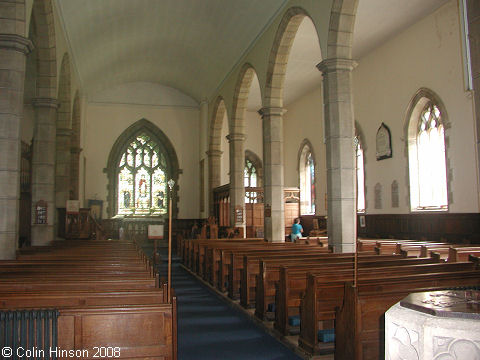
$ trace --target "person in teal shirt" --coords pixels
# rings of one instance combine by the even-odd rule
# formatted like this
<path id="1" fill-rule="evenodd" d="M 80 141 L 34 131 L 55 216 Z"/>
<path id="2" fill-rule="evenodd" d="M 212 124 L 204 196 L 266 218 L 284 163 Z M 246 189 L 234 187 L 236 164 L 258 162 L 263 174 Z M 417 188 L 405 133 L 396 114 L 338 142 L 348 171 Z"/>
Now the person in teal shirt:
<path id="1" fill-rule="evenodd" d="M 291 231 L 291 240 L 292 242 L 296 242 L 296 239 L 300 237 L 303 232 L 303 228 L 300 224 L 300 220 L 299 218 L 295 218 L 294 223 L 292 226 Z"/>

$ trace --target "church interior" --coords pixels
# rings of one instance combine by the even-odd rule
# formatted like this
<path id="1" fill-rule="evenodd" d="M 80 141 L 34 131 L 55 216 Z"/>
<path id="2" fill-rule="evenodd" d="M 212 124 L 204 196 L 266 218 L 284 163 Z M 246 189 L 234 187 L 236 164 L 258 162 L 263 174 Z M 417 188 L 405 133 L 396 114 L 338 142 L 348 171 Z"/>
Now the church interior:
<path id="1" fill-rule="evenodd" d="M 96 357 L 134 359 L 374 359 L 480 358 L 480 23 L 479 0 L 174 0 L 0 0 L 0 304 L 0 344 L 3 350 L 10 347 L 18 357 Z M 447 290 L 473 305 L 459 321 L 473 320 L 448 333 L 435 324 L 431 342 L 420 337 L 423 332 L 390 317 L 421 319 L 434 315 L 454 321 L 455 315 L 439 315 L 411 293 L 445 296 Z M 200 324 L 206 313 L 215 317 Z"/>

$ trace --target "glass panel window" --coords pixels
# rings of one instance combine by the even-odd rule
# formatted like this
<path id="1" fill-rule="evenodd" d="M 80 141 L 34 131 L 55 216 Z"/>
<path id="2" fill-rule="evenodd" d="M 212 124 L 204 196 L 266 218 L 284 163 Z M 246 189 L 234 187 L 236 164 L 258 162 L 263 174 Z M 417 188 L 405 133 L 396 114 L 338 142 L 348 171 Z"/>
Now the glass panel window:
<path id="1" fill-rule="evenodd" d="M 413 211 L 430 210 L 448 210 L 447 181 L 447 175 L 445 147 L 445 137 L 441 111 L 437 105 L 429 100 L 423 107 L 417 119 L 411 119 L 411 123 L 409 126 L 409 159 L 410 181 L 410 197 L 411 207 Z"/>
<path id="2" fill-rule="evenodd" d="M 166 162 L 164 154 L 159 151 L 159 146 L 153 142 L 146 134 L 140 134 L 130 143 L 122 156 L 118 166 L 118 214 L 125 215 L 158 215 L 166 213 L 167 209 L 166 193 Z"/>
<path id="3" fill-rule="evenodd" d="M 315 214 L 315 165 L 313 155 L 311 151 L 310 146 L 305 145 L 302 150 L 301 155 L 299 160 L 300 194 L 300 208 L 301 214 Z"/>
<path id="4" fill-rule="evenodd" d="M 357 186 L 357 212 L 361 213 L 365 213 L 365 190 L 364 167 L 364 157 L 363 150 L 359 140 L 356 136 L 355 140 L 356 146 L 356 164 Z"/>

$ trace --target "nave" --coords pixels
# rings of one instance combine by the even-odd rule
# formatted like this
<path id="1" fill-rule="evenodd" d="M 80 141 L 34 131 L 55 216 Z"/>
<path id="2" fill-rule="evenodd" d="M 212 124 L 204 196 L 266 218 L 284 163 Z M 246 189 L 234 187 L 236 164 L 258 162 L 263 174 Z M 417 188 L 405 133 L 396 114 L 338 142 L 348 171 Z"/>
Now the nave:
<path id="1" fill-rule="evenodd" d="M 172 266 L 172 285 L 177 297 L 178 331 L 177 335 L 178 341 L 178 360 L 185 360 L 236 359 L 243 360 L 258 359 L 273 360 L 302 359 L 298 355 L 254 324 L 246 315 L 221 298 L 199 280 L 182 267 L 179 257 L 173 257 Z M 167 261 L 166 250 L 161 253 L 159 270 L 160 276 L 166 276 Z M 152 253 L 148 245 L 144 249 L 146 253 Z"/>

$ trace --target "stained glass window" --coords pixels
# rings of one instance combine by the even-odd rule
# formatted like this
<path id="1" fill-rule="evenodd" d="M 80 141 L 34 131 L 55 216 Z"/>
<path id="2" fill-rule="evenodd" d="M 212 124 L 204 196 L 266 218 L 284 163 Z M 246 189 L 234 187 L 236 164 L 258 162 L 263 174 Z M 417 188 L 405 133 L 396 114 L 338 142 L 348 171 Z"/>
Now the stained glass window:
<path id="1" fill-rule="evenodd" d="M 159 145 L 155 142 L 146 134 L 141 134 L 136 137 L 128 146 L 121 158 L 118 167 L 118 214 L 123 215 L 159 215 L 167 212 L 166 190 L 167 170 L 167 166 L 164 154 L 161 151 Z"/>
<path id="2" fill-rule="evenodd" d="M 251 187 L 257 187 L 257 170 L 253 163 L 248 159 L 245 160 L 244 177 L 244 185 L 246 188 Z M 245 202 L 248 203 L 254 203 L 258 202 L 257 196 L 257 192 L 252 192 L 246 191 L 245 196 Z"/>

